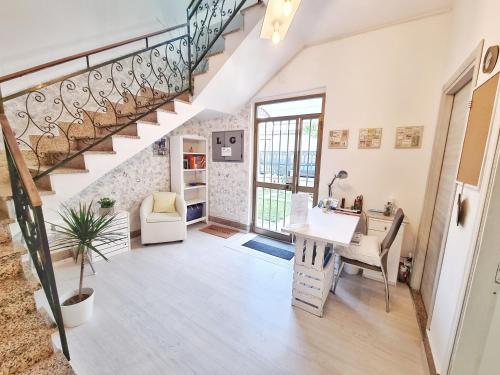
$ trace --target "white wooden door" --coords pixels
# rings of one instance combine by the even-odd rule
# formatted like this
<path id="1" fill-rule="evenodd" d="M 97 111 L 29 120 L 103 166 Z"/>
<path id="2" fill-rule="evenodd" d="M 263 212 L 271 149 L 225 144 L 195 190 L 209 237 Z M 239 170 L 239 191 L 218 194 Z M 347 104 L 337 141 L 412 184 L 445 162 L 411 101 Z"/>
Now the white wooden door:
<path id="1" fill-rule="evenodd" d="M 471 96 L 472 90 L 472 83 L 470 82 L 455 94 L 443 161 L 431 226 L 428 245 L 422 279 L 421 290 L 423 302 L 428 313 L 432 311 L 434 285 L 438 282 L 440 255 L 442 250 L 444 235 L 447 230 L 450 216 L 450 211 L 453 205 L 453 201 L 455 194 L 456 178 L 462 143 L 467 120 L 468 106 Z"/>

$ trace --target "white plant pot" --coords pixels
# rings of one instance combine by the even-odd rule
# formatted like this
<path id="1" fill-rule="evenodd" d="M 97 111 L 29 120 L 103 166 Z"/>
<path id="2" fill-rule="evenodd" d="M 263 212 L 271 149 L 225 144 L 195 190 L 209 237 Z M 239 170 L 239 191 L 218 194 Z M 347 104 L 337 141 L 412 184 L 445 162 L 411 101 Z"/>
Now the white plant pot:
<path id="1" fill-rule="evenodd" d="M 344 267 L 344 272 L 351 275 L 355 275 L 359 274 L 360 270 L 361 270 L 360 268 L 349 264 L 345 264 Z"/>
<path id="2" fill-rule="evenodd" d="M 64 323 L 64 326 L 69 328 L 78 326 L 88 321 L 93 315 L 94 299 L 95 291 L 91 288 L 83 288 L 82 293 L 91 295 L 83 301 L 76 304 L 64 306 L 63 303 L 70 298 L 78 294 L 78 290 L 73 291 L 69 293 L 65 294 L 60 298 L 61 306 L 61 310 Z"/>

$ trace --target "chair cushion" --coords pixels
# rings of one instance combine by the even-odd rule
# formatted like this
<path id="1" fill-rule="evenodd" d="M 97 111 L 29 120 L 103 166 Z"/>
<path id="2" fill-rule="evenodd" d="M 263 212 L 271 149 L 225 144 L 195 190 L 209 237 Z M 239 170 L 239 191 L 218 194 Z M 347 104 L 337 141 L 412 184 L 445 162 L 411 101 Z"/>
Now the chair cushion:
<path id="1" fill-rule="evenodd" d="M 360 245 L 352 244 L 348 247 L 336 247 L 335 252 L 343 257 L 355 260 L 375 266 L 381 266 L 380 259 L 380 242 L 377 236 L 368 236 L 362 235 L 359 244 Z"/>
<path id="2" fill-rule="evenodd" d="M 171 192 L 153 192 L 153 212 L 158 213 L 175 213 L 176 209 L 175 204 L 176 194 Z"/>
<path id="3" fill-rule="evenodd" d="M 147 216 L 146 221 L 148 223 L 170 222 L 177 222 L 182 220 L 181 216 L 176 212 L 174 213 L 162 213 L 152 212 Z"/>

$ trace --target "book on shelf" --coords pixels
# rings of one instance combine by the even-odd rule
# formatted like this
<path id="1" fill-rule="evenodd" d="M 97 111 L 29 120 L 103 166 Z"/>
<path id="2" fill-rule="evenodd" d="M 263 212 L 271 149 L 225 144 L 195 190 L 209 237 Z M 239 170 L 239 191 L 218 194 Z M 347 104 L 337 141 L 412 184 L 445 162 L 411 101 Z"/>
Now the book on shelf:
<path id="1" fill-rule="evenodd" d="M 192 155 L 186 155 L 184 158 L 185 161 L 184 164 L 185 169 L 205 169 L 206 167 L 206 159 L 205 155 L 198 155 L 200 156 Z"/>

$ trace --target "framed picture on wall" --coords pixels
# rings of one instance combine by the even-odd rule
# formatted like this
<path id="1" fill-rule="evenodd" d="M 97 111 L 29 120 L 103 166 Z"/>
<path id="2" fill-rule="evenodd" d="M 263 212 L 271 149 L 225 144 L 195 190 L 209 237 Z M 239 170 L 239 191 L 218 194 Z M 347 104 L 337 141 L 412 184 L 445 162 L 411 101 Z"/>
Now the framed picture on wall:
<path id="1" fill-rule="evenodd" d="M 168 154 L 168 143 L 166 135 L 158 140 L 153 143 L 153 155 L 156 156 L 167 156 Z"/>
<path id="2" fill-rule="evenodd" d="M 347 129 L 335 129 L 329 131 L 329 143 L 328 147 L 331 149 L 344 149 L 348 148 L 348 144 L 349 130 Z"/>
<path id="3" fill-rule="evenodd" d="M 422 126 L 408 126 L 406 127 L 397 127 L 396 130 L 395 148 L 400 149 L 408 149 L 421 148 L 422 144 L 423 131 L 424 127 Z"/>
<path id="4" fill-rule="evenodd" d="M 382 128 L 361 128 L 359 132 L 359 138 L 358 149 L 375 149 L 381 147 Z"/>

